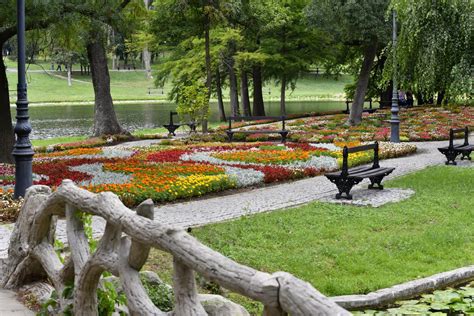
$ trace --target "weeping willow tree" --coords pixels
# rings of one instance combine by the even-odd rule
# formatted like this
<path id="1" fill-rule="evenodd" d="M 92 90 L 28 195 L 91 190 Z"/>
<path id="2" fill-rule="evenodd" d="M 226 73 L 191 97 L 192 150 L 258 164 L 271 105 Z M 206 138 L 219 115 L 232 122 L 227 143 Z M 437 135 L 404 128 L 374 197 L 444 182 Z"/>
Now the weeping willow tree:
<path id="1" fill-rule="evenodd" d="M 471 0 L 420 0 L 416 1 L 402 0 L 395 0 L 392 7 L 397 10 L 401 26 L 399 38 L 399 44 L 396 52 L 399 63 L 399 78 L 402 88 L 413 90 L 420 104 L 425 103 L 436 96 L 437 105 L 450 100 L 472 98 L 473 92 L 474 47 L 473 22 L 473 5 Z M 390 76 L 391 68 L 387 67 L 386 75 Z"/>

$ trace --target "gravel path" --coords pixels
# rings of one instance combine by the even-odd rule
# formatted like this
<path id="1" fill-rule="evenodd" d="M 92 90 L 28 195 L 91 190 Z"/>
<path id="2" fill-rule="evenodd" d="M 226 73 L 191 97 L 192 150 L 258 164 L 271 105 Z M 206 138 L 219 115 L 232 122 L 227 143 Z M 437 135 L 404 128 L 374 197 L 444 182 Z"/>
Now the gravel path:
<path id="1" fill-rule="evenodd" d="M 286 183 L 234 193 L 230 192 L 222 196 L 165 205 L 155 208 L 155 219 L 164 224 L 171 225 L 182 228 L 192 227 L 234 219 L 242 216 L 276 210 L 296 206 L 317 200 L 325 200 L 336 193 L 335 185 L 331 183 L 323 176 L 319 176 Z M 382 167 L 396 167 L 395 171 L 385 179 L 397 177 L 434 165 L 444 164 L 446 158 L 438 152 L 437 148 L 446 145 L 446 141 L 439 142 L 422 142 L 414 143 L 418 149 L 416 154 L 400 158 L 384 160 L 380 163 Z M 0 225 L 0 259 L 7 257 L 8 242 L 14 225 Z M 158 144 L 159 140 L 151 140 L 119 145 L 124 147 L 135 146 L 147 146 L 154 142 Z M 65 221 L 59 221 L 57 235 L 60 240 L 65 240 Z M 95 235 L 99 235 L 103 231 L 104 223 L 100 219 L 93 222 Z M 459 162 L 459 166 L 474 167 L 474 162 Z M 367 179 L 353 189 L 367 188 Z M 474 143 L 474 135 L 470 135 L 470 141 Z M 387 194 L 387 199 L 393 199 L 392 195 Z M 383 196 L 377 196 L 379 203 Z"/>

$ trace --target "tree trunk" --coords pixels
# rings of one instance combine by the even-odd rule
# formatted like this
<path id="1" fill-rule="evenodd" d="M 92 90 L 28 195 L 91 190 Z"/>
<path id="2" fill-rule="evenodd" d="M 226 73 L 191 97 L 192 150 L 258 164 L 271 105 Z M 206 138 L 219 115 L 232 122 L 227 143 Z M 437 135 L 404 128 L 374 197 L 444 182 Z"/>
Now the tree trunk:
<path id="1" fill-rule="evenodd" d="M 129 134 L 126 130 L 121 127 L 118 121 L 115 113 L 110 90 L 110 78 L 107 63 L 106 55 L 104 47 L 100 39 L 95 39 L 87 44 L 87 52 L 92 74 L 92 79 L 95 96 L 95 105 L 94 126 L 93 135 L 95 136 L 121 134 Z"/>
<path id="2" fill-rule="evenodd" d="M 12 154 L 13 147 L 15 138 L 14 139 L 14 134 L 11 115 L 10 109 L 9 94 L 9 89 L 8 80 L 6 74 L 6 68 L 4 63 L 3 58 L 0 57 L 0 163 L 13 163 L 14 161 Z M 0 48 L 3 47 L 3 43 L 0 43 Z"/>
<path id="3" fill-rule="evenodd" d="M 234 67 L 235 60 L 231 56 L 226 64 L 227 64 L 229 75 L 230 104 L 232 116 L 240 116 L 239 103 L 238 95 L 237 78 Z"/>
<path id="4" fill-rule="evenodd" d="M 144 46 L 146 47 L 143 49 L 142 57 L 144 66 L 146 73 L 146 77 L 147 79 L 151 79 L 152 75 L 151 70 L 151 54 L 149 50 L 148 51 L 148 46 Z M 144 4 L 147 11 L 148 10 L 150 5 L 150 0 L 144 0 Z"/>
<path id="5" fill-rule="evenodd" d="M 263 98 L 262 85 L 262 78 L 261 67 L 259 66 L 253 66 L 253 115 L 258 116 L 265 116 L 265 111 Z"/>
<path id="6" fill-rule="evenodd" d="M 437 97 L 437 103 L 435 104 L 439 105 L 442 105 L 443 101 L 445 97 L 445 91 L 443 90 L 441 91 L 439 91 Z"/>
<path id="7" fill-rule="evenodd" d="M 246 72 L 243 68 L 241 71 L 241 94 L 242 106 L 244 114 L 244 116 L 251 116 L 250 101 L 249 94 L 248 81 L 248 77 Z"/>
<path id="8" fill-rule="evenodd" d="M 206 76 L 206 86 L 208 90 L 207 98 L 208 96 L 208 103 L 210 100 L 212 89 L 212 76 L 210 46 L 210 24 L 211 22 L 209 14 L 206 14 L 205 23 L 205 54 Z M 208 130 L 208 122 L 206 118 L 202 123 L 202 132 L 207 134 Z"/>
<path id="9" fill-rule="evenodd" d="M 70 63 L 66 66 L 68 67 L 67 70 L 67 75 L 68 85 L 69 87 L 72 86 L 72 63 Z"/>
<path id="10" fill-rule="evenodd" d="M 393 88 L 393 81 L 390 81 L 386 88 L 380 95 L 380 107 L 383 108 L 389 108 L 391 107 Z"/>
<path id="11" fill-rule="evenodd" d="M 287 76 L 283 75 L 281 81 L 281 87 L 280 106 L 280 115 L 285 116 L 286 114 L 286 88 L 287 82 L 286 77 Z"/>
<path id="12" fill-rule="evenodd" d="M 217 97 L 219 114 L 220 118 L 220 121 L 225 122 L 227 121 L 224 107 L 222 91 L 222 86 L 220 74 L 219 69 L 216 73 L 216 85 Z"/>
<path id="13" fill-rule="evenodd" d="M 145 47 L 143 50 L 142 57 L 144 66 L 146 73 L 146 77 L 147 79 L 151 79 L 152 75 L 151 70 L 151 54 L 148 49 L 148 47 Z"/>
<path id="14" fill-rule="evenodd" d="M 364 53 L 364 59 L 361 67 L 354 97 L 351 109 L 348 123 L 353 126 L 361 124 L 364 103 L 371 71 L 374 60 L 377 50 L 377 44 L 373 43 L 365 48 Z"/>
<path id="15" fill-rule="evenodd" d="M 425 104 L 426 103 L 422 93 L 418 92 L 420 93 L 416 93 L 417 105 L 420 106 Z"/>

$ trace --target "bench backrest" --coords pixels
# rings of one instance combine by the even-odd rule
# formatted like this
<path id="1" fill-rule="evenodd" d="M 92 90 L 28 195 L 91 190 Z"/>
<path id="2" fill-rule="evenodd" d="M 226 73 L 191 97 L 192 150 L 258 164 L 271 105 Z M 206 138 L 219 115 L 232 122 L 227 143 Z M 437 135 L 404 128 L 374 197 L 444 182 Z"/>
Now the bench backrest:
<path id="1" fill-rule="evenodd" d="M 359 146 L 351 147 L 344 146 L 343 151 L 343 159 L 342 174 L 343 176 L 347 176 L 348 172 L 348 157 L 350 153 L 354 153 L 363 151 L 374 150 L 374 154 L 373 167 L 374 169 L 380 167 L 379 162 L 379 145 L 377 141 L 375 143 L 371 144 L 363 145 Z"/>
<path id="2" fill-rule="evenodd" d="M 250 121 L 267 120 L 282 121 L 282 130 L 285 130 L 285 124 L 286 116 L 230 116 L 229 118 L 228 116 L 228 122 L 229 124 L 228 129 L 231 130 L 232 128 L 232 121 Z"/>
<path id="3" fill-rule="evenodd" d="M 467 126 L 465 128 L 455 129 L 450 129 L 450 134 L 449 147 L 452 149 L 454 146 L 454 135 L 460 133 L 464 133 L 464 146 L 469 145 L 468 138 L 469 134 L 469 130 Z"/>

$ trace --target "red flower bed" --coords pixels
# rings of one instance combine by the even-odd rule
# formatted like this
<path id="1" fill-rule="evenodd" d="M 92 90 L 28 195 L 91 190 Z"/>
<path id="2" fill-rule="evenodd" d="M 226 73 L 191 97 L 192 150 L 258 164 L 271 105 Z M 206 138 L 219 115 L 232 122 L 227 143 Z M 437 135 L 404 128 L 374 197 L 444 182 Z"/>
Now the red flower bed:
<path id="1" fill-rule="evenodd" d="M 148 155 L 147 158 L 148 161 L 159 162 L 161 163 L 166 162 L 176 162 L 180 161 L 180 157 L 184 154 L 189 153 L 189 150 L 185 150 L 173 149 L 174 150 L 169 150 L 159 151 Z"/>

